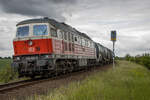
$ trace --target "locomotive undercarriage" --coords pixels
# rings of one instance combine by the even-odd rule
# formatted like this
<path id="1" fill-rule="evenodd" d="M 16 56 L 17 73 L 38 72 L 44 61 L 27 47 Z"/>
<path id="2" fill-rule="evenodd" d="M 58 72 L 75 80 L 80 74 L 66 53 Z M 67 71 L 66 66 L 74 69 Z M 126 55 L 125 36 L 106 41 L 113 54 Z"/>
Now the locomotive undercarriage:
<path id="1" fill-rule="evenodd" d="M 43 74 L 48 73 L 52 70 L 54 70 L 54 59 L 50 59 L 44 58 L 42 57 L 46 55 L 37 55 L 35 56 L 22 56 L 14 57 L 14 58 L 13 62 L 12 67 L 14 67 L 15 70 L 18 71 L 19 75 L 19 77 L 27 76 L 28 77 L 33 77 L 39 75 L 45 75 Z M 20 59 L 17 59 L 18 58 Z"/>
<path id="2" fill-rule="evenodd" d="M 71 58 L 66 59 L 62 58 L 52 58 L 52 56 L 50 56 L 46 58 L 42 57 L 47 55 L 37 55 L 35 56 L 20 56 L 18 60 L 15 60 L 14 58 L 13 64 L 14 70 L 15 68 L 17 72 L 18 70 L 19 76 L 20 77 L 30 77 L 34 78 L 34 76 L 45 76 L 43 77 L 47 76 L 63 74 L 73 72 L 71 71 L 75 71 L 83 69 L 88 68 L 88 67 L 96 64 L 96 60 L 92 59 L 88 59 L 82 58 L 79 59 Z"/>

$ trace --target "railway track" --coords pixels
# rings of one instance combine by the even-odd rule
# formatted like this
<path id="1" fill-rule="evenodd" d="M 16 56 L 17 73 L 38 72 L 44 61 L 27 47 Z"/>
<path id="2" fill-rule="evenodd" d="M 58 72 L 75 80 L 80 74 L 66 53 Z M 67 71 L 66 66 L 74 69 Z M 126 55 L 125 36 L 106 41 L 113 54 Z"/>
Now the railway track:
<path id="1" fill-rule="evenodd" d="M 52 91 L 56 88 L 59 88 L 60 86 L 69 84 L 70 82 L 79 81 L 83 80 L 84 79 L 90 75 L 91 75 L 99 71 L 104 71 L 111 67 L 111 64 L 110 66 L 106 65 L 108 66 L 103 65 L 105 66 L 91 68 L 86 70 L 82 70 L 75 72 L 65 74 L 53 77 L 43 79 L 41 78 L 32 79 L 21 81 L 0 85 L 0 100 L 11 100 L 15 98 L 15 100 L 26 100 L 25 98 L 32 96 L 35 94 L 47 94 L 47 92 Z"/>
<path id="2" fill-rule="evenodd" d="M 20 81 L 9 83 L 0 85 L 0 94 L 2 94 L 8 91 L 15 90 L 13 89 L 18 89 L 26 86 L 36 84 L 36 83 L 44 81 L 44 79 L 40 78 L 36 78 L 38 79 L 32 79 Z"/>
<path id="3" fill-rule="evenodd" d="M 79 71 L 71 73 L 61 75 L 53 77 L 47 78 L 39 78 L 26 80 L 15 82 L 4 84 L 0 85 L 0 94 L 4 94 L 13 90 L 17 90 L 21 88 L 24 88 L 28 86 L 40 83 L 52 80 L 54 80 L 67 77 L 68 76 L 78 74 L 86 71 L 84 70 L 80 70 L 82 71 Z"/>

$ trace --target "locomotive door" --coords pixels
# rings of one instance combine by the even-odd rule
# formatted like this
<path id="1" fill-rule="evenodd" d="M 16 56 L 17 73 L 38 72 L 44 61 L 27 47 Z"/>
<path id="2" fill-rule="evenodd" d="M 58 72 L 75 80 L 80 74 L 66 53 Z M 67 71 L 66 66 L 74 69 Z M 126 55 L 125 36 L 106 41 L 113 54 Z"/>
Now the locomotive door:
<path id="1" fill-rule="evenodd" d="M 62 40 L 62 53 L 64 53 L 64 40 Z"/>
<path id="2" fill-rule="evenodd" d="M 62 32 L 62 52 L 64 55 L 65 47 L 65 40 L 64 42 L 65 38 L 65 34 L 66 33 Z"/>
<path id="3" fill-rule="evenodd" d="M 72 53 L 74 53 L 74 34 L 72 34 Z"/>
<path id="4" fill-rule="evenodd" d="M 64 32 L 62 32 L 62 31 L 58 29 L 57 32 L 60 43 L 60 48 L 59 46 L 60 53 L 64 53 L 64 41 L 65 43 L 64 38 Z"/>

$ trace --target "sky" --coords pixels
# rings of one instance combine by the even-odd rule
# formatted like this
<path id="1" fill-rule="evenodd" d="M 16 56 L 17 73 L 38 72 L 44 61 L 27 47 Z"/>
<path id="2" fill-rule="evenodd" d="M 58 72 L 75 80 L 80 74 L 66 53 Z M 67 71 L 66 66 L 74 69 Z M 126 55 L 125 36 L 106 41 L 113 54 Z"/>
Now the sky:
<path id="1" fill-rule="evenodd" d="M 117 30 L 117 40 L 115 44 L 115 52 L 117 56 L 124 56 L 127 54 L 133 55 L 133 56 L 144 53 L 150 53 L 150 12 L 150 0 L 0 0 L 0 56 L 4 57 L 13 55 L 13 47 L 12 43 L 15 36 L 16 30 L 16 24 L 23 20 L 34 18 L 41 18 L 46 16 L 61 22 L 65 22 L 78 30 L 85 33 L 89 36 L 95 41 L 100 43 L 108 48 L 112 49 L 112 43 L 110 40 L 110 30 Z"/>

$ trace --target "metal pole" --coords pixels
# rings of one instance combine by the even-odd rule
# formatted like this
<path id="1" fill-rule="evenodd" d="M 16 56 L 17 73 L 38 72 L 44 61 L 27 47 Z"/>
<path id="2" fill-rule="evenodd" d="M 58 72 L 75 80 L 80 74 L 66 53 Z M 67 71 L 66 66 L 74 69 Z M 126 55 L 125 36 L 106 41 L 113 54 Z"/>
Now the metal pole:
<path id="1" fill-rule="evenodd" d="M 115 49 L 115 41 L 113 41 L 113 68 L 115 68 L 115 51 L 114 53 Z"/>
<path id="2" fill-rule="evenodd" d="M 116 34 L 116 30 L 112 31 L 111 32 L 111 40 L 113 43 L 113 69 L 115 66 L 115 48 L 116 36 L 117 32 Z"/>

